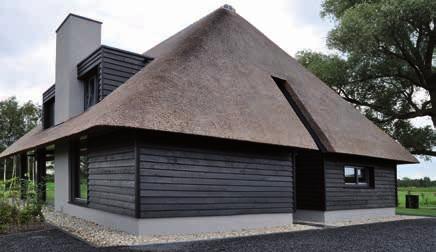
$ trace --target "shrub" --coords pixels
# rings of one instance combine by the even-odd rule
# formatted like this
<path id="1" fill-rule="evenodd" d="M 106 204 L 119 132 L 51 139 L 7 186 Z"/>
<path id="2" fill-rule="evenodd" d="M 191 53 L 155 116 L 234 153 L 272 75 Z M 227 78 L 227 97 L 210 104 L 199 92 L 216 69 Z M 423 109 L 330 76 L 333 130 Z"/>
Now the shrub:
<path id="1" fill-rule="evenodd" d="M 11 228 L 19 228 L 20 225 L 26 225 L 34 223 L 39 223 L 44 221 L 44 217 L 42 211 L 42 202 L 38 201 L 36 190 L 35 186 L 29 190 L 27 195 L 27 199 L 23 201 L 19 199 L 19 190 L 11 186 L 7 191 L 0 192 L 0 233 L 4 232 Z"/>

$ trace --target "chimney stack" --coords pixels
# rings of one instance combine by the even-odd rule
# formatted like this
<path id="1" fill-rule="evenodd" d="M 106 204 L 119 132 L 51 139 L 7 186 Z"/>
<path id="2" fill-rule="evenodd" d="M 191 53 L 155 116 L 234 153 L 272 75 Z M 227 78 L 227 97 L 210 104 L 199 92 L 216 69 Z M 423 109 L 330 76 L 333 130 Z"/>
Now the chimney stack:
<path id="1" fill-rule="evenodd" d="M 101 22 L 73 14 L 69 14 L 56 31 L 56 58 L 55 81 L 56 86 L 55 101 L 55 125 L 59 124 L 79 114 L 84 111 L 84 93 L 83 85 L 77 78 L 77 64 L 86 57 L 88 56 L 101 45 Z"/>

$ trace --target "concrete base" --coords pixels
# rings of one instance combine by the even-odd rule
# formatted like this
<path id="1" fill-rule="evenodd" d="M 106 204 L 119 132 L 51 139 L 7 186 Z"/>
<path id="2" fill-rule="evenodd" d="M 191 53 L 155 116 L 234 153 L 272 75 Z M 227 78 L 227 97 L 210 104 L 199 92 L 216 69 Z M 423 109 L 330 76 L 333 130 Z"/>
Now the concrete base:
<path id="1" fill-rule="evenodd" d="M 202 232 L 213 232 L 234 231 L 243 229 L 269 227 L 292 224 L 293 222 L 293 216 L 291 213 L 275 214 L 255 214 L 245 215 L 223 216 L 199 217 L 167 218 L 161 218 L 139 219 L 134 218 L 83 207 L 68 203 L 63 206 L 63 212 L 70 215 L 94 222 L 95 223 L 132 234 L 143 235 L 181 234 L 190 234 Z"/>
<path id="2" fill-rule="evenodd" d="M 348 210 L 326 211 L 304 210 L 298 209 L 294 214 L 294 220 L 297 222 L 302 222 L 315 223 L 327 225 L 333 225 L 338 222 L 355 221 L 361 221 L 369 219 L 374 219 L 395 216 L 395 208 L 376 208 L 372 209 L 360 209 Z"/>

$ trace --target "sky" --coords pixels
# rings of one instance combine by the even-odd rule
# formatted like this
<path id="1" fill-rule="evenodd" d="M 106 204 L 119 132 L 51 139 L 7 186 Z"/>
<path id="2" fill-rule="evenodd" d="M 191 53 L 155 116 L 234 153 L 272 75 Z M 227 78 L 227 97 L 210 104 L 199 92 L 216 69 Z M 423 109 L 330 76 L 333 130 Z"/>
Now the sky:
<path id="1" fill-rule="evenodd" d="M 175 1 L 161 0 L 157 1 L 109 0 L 94 1 L 90 0 L 64 1 L 55 0 L 35 1 L 13 0 L 9 1 L 2 0 L 0 4 L 0 26 L 3 30 L 0 34 L 0 90 L 0 100 L 12 96 L 16 96 L 19 102 L 31 101 L 41 104 L 42 93 L 54 83 L 55 49 L 55 30 L 68 14 L 72 13 L 98 20 L 103 22 L 102 31 L 102 43 L 111 46 L 139 53 L 143 52 L 175 33 L 221 6 L 228 3 L 233 6 L 238 14 L 245 18 L 289 54 L 293 57 L 296 52 L 304 49 L 329 53 L 325 43 L 327 32 L 334 26 L 329 20 L 323 19 L 319 16 L 321 0 L 273 0 L 263 1 L 241 0 L 193 0 Z M 436 180 L 436 157 L 430 161 L 421 160 L 421 164 L 399 166 L 398 176 L 414 178 L 428 176 Z M 428 118 L 415 120 L 418 125 L 425 125 L 429 123 Z"/>

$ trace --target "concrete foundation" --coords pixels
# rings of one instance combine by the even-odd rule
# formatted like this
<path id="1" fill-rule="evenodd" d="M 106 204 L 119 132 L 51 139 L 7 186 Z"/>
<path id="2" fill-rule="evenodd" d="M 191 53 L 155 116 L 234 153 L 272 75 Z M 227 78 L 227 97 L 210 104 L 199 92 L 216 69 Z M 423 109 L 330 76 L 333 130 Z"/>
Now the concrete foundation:
<path id="1" fill-rule="evenodd" d="M 277 214 L 257 214 L 245 215 L 223 216 L 199 217 L 165 218 L 161 218 L 139 219 L 106 212 L 68 203 L 63 206 L 63 212 L 69 215 L 77 217 L 91 221 L 95 223 L 132 234 L 143 235 L 183 234 L 190 234 L 202 232 L 213 232 L 234 231 L 243 229 L 254 228 L 270 227 L 291 224 L 293 223 L 293 215 L 289 213 Z"/>
<path id="2" fill-rule="evenodd" d="M 350 221 L 361 221 L 369 219 L 373 219 L 389 217 L 395 216 L 395 208 L 374 208 L 372 209 L 358 209 L 348 210 L 326 211 L 304 210 L 298 209 L 294 215 L 294 220 L 297 222 L 301 222 L 314 223 L 328 225 L 332 225 L 336 223 Z"/>

